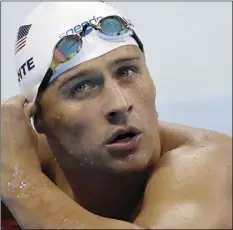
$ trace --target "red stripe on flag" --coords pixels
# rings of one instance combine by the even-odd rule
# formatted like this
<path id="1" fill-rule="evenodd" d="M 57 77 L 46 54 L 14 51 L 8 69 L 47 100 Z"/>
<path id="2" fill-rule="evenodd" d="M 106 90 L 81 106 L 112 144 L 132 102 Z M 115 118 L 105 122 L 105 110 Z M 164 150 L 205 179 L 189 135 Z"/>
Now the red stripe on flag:
<path id="1" fill-rule="evenodd" d="M 18 48 L 15 52 L 15 54 L 20 51 L 24 46 L 25 48 L 25 42 L 23 45 Z"/>
<path id="2" fill-rule="evenodd" d="M 16 42 L 15 46 L 19 46 L 17 45 L 21 43 L 25 40 L 26 40 L 27 36 L 24 37 Z"/>
<path id="3" fill-rule="evenodd" d="M 23 40 L 22 42 L 16 45 L 15 50 L 15 51 L 22 45 L 26 43 L 26 40 Z"/>

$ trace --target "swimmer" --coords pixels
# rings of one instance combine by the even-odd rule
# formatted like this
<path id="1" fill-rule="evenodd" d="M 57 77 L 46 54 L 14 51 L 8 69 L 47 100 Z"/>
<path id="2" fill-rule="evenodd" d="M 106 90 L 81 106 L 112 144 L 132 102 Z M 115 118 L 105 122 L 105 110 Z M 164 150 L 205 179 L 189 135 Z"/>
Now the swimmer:
<path id="1" fill-rule="evenodd" d="M 57 2 L 43 2 L 27 17 L 18 32 L 15 57 L 21 93 L 2 104 L 2 156 L 1 195 L 4 205 L 11 212 L 21 228 L 66 229 L 169 229 L 186 229 L 190 228 L 213 229 L 232 229 L 232 137 L 217 132 L 159 121 L 155 104 L 156 90 L 147 67 L 144 48 L 138 32 L 125 16 L 121 15 L 116 9 L 102 2 L 77 2 L 73 3 Z"/>

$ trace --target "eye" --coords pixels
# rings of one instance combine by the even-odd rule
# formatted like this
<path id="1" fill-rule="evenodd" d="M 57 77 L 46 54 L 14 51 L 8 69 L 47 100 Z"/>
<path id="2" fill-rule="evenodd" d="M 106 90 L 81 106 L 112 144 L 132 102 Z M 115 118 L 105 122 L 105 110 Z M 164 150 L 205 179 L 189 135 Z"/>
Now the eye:
<path id="1" fill-rule="evenodd" d="M 87 91 L 90 90 L 90 89 L 96 87 L 92 84 L 87 82 L 85 83 L 81 83 L 76 86 L 74 90 L 74 91 L 78 93 L 82 93 Z"/>
<path id="2" fill-rule="evenodd" d="M 121 68 L 121 69 L 117 71 L 117 76 L 120 78 L 125 78 L 132 77 L 135 72 L 135 69 L 133 68 Z"/>

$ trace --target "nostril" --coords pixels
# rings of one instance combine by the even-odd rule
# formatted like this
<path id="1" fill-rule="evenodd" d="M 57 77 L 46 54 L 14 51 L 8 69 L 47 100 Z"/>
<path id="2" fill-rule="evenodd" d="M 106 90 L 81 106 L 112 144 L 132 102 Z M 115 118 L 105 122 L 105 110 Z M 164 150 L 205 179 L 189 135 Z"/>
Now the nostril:
<path id="1" fill-rule="evenodd" d="M 112 111 L 114 112 L 109 112 L 106 117 L 109 122 L 112 123 L 118 122 L 117 121 L 119 118 L 119 113 L 115 111 L 116 112 Z"/>
<path id="2" fill-rule="evenodd" d="M 133 109 L 133 106 L 130 106 L 117 110 L 116 109 L 106 114 L 106 119 L 111 123 L 122 121 L 124 119 L 130 114 Z"/>
<path id="3" fill-rule="evenodd" d="M 131 112 L 133 110 L 133 106 L 131 106 L 133 105 L 129 106 L 128 111 L 129 112 Z"/>
<path id="4" fill-rule="evenodd" d="M 117 112 L 111 112 L 108 114 L 109 118 L 112 118 L 116 116 L 117 114 Z"/>
<path id="5" fill-rule="evenodd" d="M 112 118 L 116 117 L 120 115 L 124 115 L 125 113 L 129 113 L 133 110 L 133 106 L 129 106 L 128 109 L 126 108 L 123 110 L 115 111 L 117 110 L 108 113 L 108 118 Z"/>

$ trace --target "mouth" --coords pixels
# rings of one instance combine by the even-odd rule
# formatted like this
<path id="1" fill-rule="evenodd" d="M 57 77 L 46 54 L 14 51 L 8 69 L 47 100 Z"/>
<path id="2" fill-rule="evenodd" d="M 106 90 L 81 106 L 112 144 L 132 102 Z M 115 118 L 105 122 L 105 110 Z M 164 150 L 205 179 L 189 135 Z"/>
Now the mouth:
<path id="1" fill-rule="evenodd" d="M 141 132 L 138 130 L 134 128 L 130 128 L 126 129 L 123 129 L 119 130 L 112 135 L 106 142 L 106 148 L 110 151 L 129 151 L 137 148 L 138 145 L 141 137 Z"/>

